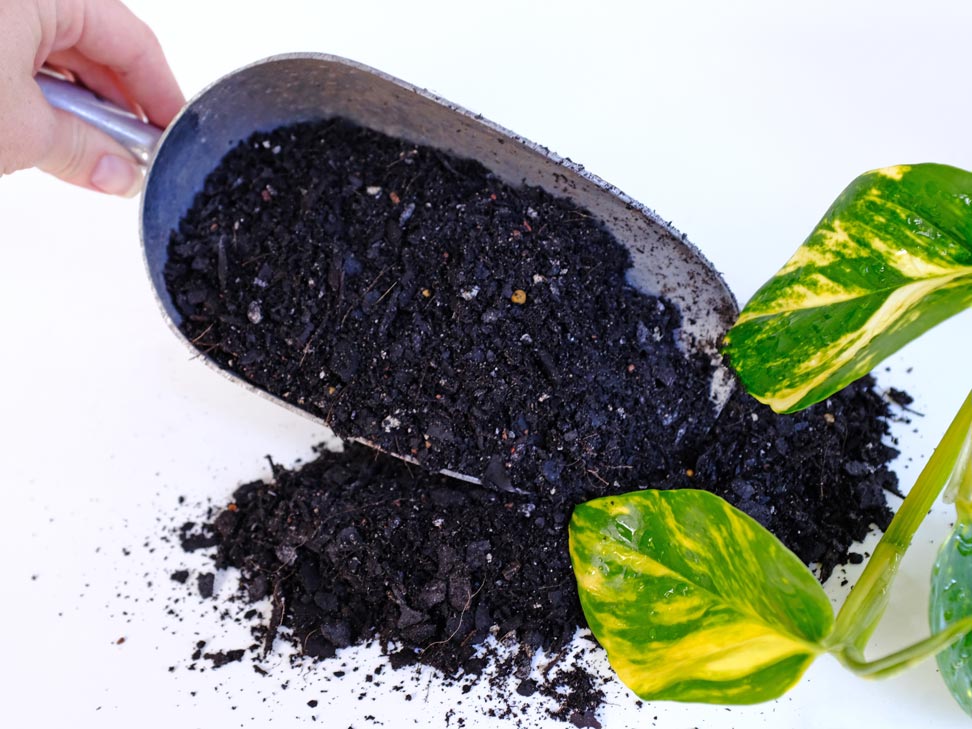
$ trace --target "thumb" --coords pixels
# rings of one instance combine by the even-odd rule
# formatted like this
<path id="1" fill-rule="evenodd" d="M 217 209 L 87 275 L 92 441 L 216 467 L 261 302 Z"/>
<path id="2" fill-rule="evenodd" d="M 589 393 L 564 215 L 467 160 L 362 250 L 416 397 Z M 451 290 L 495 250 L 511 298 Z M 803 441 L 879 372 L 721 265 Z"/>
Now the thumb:
<path id="1" fill-rule="evenodd" d="M 140 190 L 143 176 L 140 168 L 133 158 L 120 144 L 68 112 L 48 107 L 49 113 L 45 150 L 36 163 L 38 168 L 72 184 L 110 194 L 128 197 L 134 196 Z"/>

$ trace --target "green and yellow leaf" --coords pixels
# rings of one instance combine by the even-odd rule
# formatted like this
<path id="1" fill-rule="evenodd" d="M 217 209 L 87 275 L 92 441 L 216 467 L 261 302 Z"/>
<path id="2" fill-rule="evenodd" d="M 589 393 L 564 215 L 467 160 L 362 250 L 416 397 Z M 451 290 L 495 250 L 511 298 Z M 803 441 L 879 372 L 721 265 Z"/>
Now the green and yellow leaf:
<path id="1" fill-rule="evenodd" d="M 793 412 L 820 401 L 874 368 L 879 362 L 934 325 L 972 305 L 972 173 L 944 165 L 924 164 L 881 169 L 861 175 L 841 194 L 805 242 L 777 274 L 754 295 L 727 336 L 725 351 L 748 391 L 778 412 Z"/>
<path id="2" fill-rule="evenodd" d="M 778 697 L 794 684 L 819 652 L 833 627 L 833 613 L 826 595 L 806 566 L 775 537 L 747 515 L 712 494 L 699 490 L 646 491 L 594 500 L 576 507 L 569 527 L 570 551 L 583 609 L 591 629 L 621 680 L 642 698 L 717 703 L 754 703 Z"/>

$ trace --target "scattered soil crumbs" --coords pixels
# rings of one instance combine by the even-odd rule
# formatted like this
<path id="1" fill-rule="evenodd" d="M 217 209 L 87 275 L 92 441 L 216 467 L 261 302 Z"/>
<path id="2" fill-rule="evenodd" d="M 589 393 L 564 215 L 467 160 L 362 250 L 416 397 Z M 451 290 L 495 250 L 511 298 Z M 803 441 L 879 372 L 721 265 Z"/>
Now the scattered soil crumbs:
<path id="1" fill-rule="evenodd" d="M 887 464 L 897 452 L 886 444 L 888 407 L 868 377 L 800 415 L 777 416 L 737 390 L 718 418 L 707 398 L 709 363 L 681 356 L 674 343 L 680 319 L 672 306 L 626 287 L 627 252 L 586 213 L 539 190 L 506 187 L 480 165 L 331 120 L 255 136 L 227 155 L 172 240 L 166 277 L 189 339 L 222 366 L 330 422 L 344 436 L 364 436 L 391 451 L 410 454 L 429 469 L 449 468 L 482 477 L 485 488 L 450 480 L 354 444 L 293 470 L 273 466 L 273 480 L 240 486 L 231 505 L 206 524 L 186 524 L 181 534 L 186 550 L 218 545 L 216 567 L 239 567 L 245 600 L 271 602 L 258 653 L 268 651 L 280 626 L 305 655 L 326 660 L 343 647 L 378 639 L 395 667 L 424 663 L 457 680 L 491 680 L 509 697 L 545 693 L 558 704 L 553 714 L 580 727 L 597 727 L 601 690 L 589 673 L 573 666 L 565 648 L 584 623 L 569 563 L 566 528 L 573 506 L 590 498 L 646 487 L 698 487 L 715 491 L 762 522 L 826 579 L 854 542 L 891 519 L 884 492 L 897 486 Z M 533 659 L 540 650 L 553 660 L 539 673 Z M 489 645 L 515 645 L 511 658 Z M 209 577 L 197 589 L 212 595 Z"/>

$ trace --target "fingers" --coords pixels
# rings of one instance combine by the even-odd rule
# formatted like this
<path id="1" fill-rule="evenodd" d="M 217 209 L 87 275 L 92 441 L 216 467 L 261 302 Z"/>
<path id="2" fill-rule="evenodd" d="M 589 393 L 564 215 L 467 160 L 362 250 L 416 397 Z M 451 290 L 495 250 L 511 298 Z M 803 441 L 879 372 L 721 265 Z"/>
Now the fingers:
<path id="1" fill-rule="evenodd" d="M 142 180 L 142 171 L 129 154 L 112 140 L 72 115 L 59 110 L 54 110 L 55 143 L 50 147 L 46 156 L 37 164 L 38 168 L 72 184 L 109 194 L 131 198 L 140 191 Z"/>
<path id="2" fill-rule="evenodd" d="M 142 173 L 136 162 L 121 145 L 71 114 L 48 107 L 35 83 L 33 90 L 28 90 L 24 95 L 32 101 L 24 105 L 24 118 L 30 122 L 32 129 L 29 135 L 23 136 L 24 146 L 23 153 L 39 168 L 69 183 L 101 192 L 128 197 L 137 194 L 141 187 Z"/>
<path id="3" fill-rule="evenodd" d="M 119 88 L 119 79 L 117 74 L 101 64 L 95 63 L 73 48 L 63 51 L 51 53 L 47 60 L 47 65 L 59 71 L 64 70 L 69 71 L 82 85 L 119 106 L 134 112 L 132 95 L 123 89 Z"/>
<path id="4" fill-rule="evenodd" d="M 63 0 L 60 12 L 65 12 L 64 23 L 60 22 L 51 52 L 65 51 L 71 48 L 94 63 L 113 70 L 132 97 L 144 110 L 149 119 L 158 126 L 165 127 L 186 102 L 153 32 L 118 0 Z M 100 73 L 89 73 L 92 78 L 86 78 L 94 90 L 112 98 L 118 97 L 117 90 L 112 90 L 110 76 Z"/>
<path id="5" fill-rule="evenodd" d="M 4 37 L 0 47 L 0 175 L 35 166 L 77 185 L 118 195 L 132 195 L 140 188 L 142 175 L 133 158 L 117 142 L 65 112 L 55 110 L 46 103 L 32 75 L 44 62 L 61 60 L 67 68 L 73 68 L 93 90 L 127 107 L 138 105 L 155 125 L 166 127 L 185 102 L 154 33 L 118 0 L 0 0 L 0 31 Z"/>

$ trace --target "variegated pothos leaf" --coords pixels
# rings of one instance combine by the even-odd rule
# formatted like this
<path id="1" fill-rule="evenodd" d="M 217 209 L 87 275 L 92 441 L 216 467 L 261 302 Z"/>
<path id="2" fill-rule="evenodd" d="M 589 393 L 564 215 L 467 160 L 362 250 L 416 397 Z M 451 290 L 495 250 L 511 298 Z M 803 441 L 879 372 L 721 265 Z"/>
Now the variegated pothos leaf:
<path id="1" fill-rule="evenodd" d="M 818 402 L 870 371 L 882 360 L 933 325 L 972 305 L 972 173 L 945 165 L 921 164 L 888 168 L 864 174 L 852 182 L 785 266 L 752 297 L 726 338 L 725 352 L 749 392 L 778 412 L 792 412 Z"/>
<path id="2" fill-rule="evenodd" d="M 791 687 L 818 653 L 833 627 L 833 611 L 824 591 L 805 565 L 769 532 L 745 514 L 709 492 L 688 489 L 668 491 L 649 490 L 602 498 L 575 507 L 569 530 L 571 556 L 585 618 L 621 680 L 642 698 L 717 703 L 753 703 L 778 697 Z"/>

